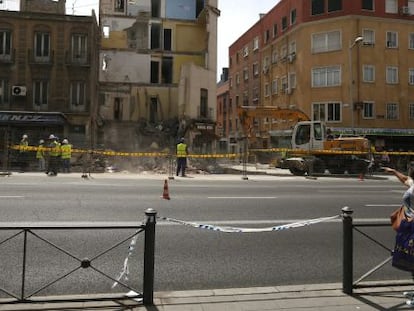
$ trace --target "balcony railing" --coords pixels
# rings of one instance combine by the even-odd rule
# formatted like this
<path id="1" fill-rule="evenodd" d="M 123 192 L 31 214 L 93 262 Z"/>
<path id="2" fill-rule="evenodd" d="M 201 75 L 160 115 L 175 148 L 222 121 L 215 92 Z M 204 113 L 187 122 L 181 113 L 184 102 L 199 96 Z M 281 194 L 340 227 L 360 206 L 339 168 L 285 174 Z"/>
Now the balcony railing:
<path id="1" fill-rule="evenodd" d="M 0 64 L 11 64 L 15 62 L 15 49 L 14 49 L 10 51 L 10 54 L 0 54 Z"/>
<path id="2" fill-rule="evenodd" d="M 46 65 L 50 66 L 54 64 L 54 51 L 49 51 L 49 55 L 47 56 L 39 56 L 35 55 L 35 51 L 31 49 L 29 49 L 28 52 L 28 58 L 29 64 L 40 65 Z"/>

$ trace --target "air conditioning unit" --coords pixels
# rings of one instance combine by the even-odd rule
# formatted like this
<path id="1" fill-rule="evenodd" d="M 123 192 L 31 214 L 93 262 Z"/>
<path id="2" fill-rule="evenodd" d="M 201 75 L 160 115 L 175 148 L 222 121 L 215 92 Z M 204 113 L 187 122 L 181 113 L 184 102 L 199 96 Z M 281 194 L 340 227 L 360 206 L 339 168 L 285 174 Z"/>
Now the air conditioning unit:
<path id="1" fill-rule="evenodd" d="M 26 87 L 24 86 L 12 86 L 12 95 L 15 96 L 26 96 Z"/>
<path id="2" fill-rule="evenodd" d="M 408 6 L 404 6 L 400 8 L 401 15 L 402 14 L 407 15 L 410 15 L 410 8 Z"/>

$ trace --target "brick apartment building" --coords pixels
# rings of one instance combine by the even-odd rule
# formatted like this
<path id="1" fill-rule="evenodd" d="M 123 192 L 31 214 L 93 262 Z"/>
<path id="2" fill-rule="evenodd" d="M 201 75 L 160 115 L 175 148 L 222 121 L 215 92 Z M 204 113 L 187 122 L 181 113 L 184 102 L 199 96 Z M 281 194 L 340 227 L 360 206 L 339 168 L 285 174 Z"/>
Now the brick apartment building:
<path id="1" fill-rule="evenodd" d="M 19 142 L 23 133 L 29 135 L 29 144 L 37 146 L 39 139 L 45 139 L 52 133 L 62 138 L 67 137 L 76 147 L 90 147 L 96 143 L 98 78 L 99 29 L 96 16 L 73 16 L 65 14 L 65 1 L 35 0 L 21 0 L 20 11 L 0 10 L 0 148 L 3 154 L 8 144 Z"/>

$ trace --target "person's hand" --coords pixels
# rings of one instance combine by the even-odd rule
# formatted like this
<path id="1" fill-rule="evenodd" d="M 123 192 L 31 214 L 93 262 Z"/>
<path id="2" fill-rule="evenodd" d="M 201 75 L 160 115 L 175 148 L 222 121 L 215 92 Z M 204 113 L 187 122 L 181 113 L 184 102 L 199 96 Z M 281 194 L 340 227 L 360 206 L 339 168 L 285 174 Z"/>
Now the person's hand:
<path id="1" fill-rule="evenodd" d="M 384 171 L 390 173 L 394 173 L 395 171 L 395 170 L 389 167 L 382 167 Z"/>

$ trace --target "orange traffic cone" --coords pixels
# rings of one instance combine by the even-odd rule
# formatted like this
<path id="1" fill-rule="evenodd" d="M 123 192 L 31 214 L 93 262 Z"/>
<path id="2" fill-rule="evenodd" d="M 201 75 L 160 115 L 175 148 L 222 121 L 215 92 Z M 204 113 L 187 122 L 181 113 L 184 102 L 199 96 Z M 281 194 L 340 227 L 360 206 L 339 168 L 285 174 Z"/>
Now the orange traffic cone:
<path id="1" fill-rule="evenodd" d="M 170 200 L 169 192 L 168 187 L 168 183 L 167 178 L 164 183 L 164 186 L 162 198 L 168 200 Z"/>

